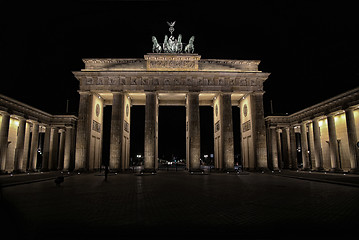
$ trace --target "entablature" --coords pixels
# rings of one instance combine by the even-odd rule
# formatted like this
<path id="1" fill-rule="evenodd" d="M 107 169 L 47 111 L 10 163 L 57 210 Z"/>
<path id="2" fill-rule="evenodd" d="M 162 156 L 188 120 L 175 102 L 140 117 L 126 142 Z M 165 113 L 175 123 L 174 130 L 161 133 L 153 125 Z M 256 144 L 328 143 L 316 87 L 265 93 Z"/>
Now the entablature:
<path id="1" fill-rule="evenodd" d="M 75 76 L 80 82 L 80 90 L 88 90 L 133 91 L 157 91 L 161 90 L 172 91 L 224 91 L 228 92 L 241 91 L 263 91 L 263 83 L 268 77 L 270 73 L 256 72 L 251 73 L 205 72 L 121 72 L 73 72 Z"/>

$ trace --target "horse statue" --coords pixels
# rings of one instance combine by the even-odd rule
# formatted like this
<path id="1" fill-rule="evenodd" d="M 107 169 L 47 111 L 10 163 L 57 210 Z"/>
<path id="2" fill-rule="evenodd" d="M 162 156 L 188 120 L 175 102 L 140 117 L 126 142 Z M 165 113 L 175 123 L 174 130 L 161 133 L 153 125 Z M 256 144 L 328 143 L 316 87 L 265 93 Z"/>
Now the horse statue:
<path id="1" fill-rule="evenodd" d="M 160 53 L 162 49 L 157 40 L 155 36 L 152 36 L 152 40 L 153 44 L 152 52 L 154 53 L 157 52 L 155 53 Z"/>
<path id="2" fill-rule="evenodd" d="M 169 51 L 168 37 L 166 34 L 164 39 L 163 46 L 163 51 L 166 53 L 170 52 Z"/>
<path id="3" fill-rule="evenodd" d="M 194 51 L 194 46 L 193 41 L 194 43 L 195 36 L 192 36 L 190 39 L 188 44 L 186 45 L 185 50 L 186 53 L 193 53 Z"/>
<path id="4" fill-rule="evenodd" d="M 183 49 L 182 39 L 182 35 L 180 33 L 178 36 L 177 45 L 177 49 L 176 49 L 178 53 L 181 53 Z"/>

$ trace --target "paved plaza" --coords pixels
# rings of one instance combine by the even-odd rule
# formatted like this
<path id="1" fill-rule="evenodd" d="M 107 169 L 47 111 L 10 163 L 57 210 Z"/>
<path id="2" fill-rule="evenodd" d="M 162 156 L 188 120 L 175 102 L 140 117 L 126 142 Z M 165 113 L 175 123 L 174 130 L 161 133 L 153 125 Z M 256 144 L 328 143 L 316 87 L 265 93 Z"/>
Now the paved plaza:
<path id="1" fill-rule="evenodd" d="M 359 211 L 359 189 L 354 183 L 359 177 L 347 176 L 353 178 L 349 181 L 352 186 L 320 181 L 319 174 L 310 181 L 305 180 L 303 176 L 288 173 L 284 174 L 258 173 L 191 175 L 185 172 L 160 172 L 156 175 L 111 174 L 105 183 L 103 175 L 98 173 L 71 175 L 58 187 L 51 178 L 56 175 L 52 172 L 46 180 L 25 184 L 21 182 L 3 188 L 1 198 L 2 226 L 12 238 L 41 239 L 81 239 L 91 237 L 120 239 L 153 237 L 166 239 L 196 237 L 219 237 L 223 239 L 307 239 L 313 237 L 348 237 L 357 231 Z"/>

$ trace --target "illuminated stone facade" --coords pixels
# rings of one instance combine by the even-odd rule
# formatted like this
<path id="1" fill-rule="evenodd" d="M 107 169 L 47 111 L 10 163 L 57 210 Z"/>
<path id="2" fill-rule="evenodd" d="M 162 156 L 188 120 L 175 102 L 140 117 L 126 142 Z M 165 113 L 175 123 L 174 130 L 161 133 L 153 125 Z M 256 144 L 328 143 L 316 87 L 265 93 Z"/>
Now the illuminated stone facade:
<path id="1" fill-rule="evenodd" d="M 101 114 L 95 119 L 93 113 L 98 105 L 101 113 L 105 105 L 112 105 L 111 131 L 110 138 L 110 168 L 120 170 L 129 169 L 130 129 L 130 110 L 132 105 L 145 105 L 145 124 L 144 169 L 155 170 L 158 166 L 158 105 L 186 106 L 186 153 L 187 169 L 200 169 L 200 131 L 199 106 L 213 106 L 215 140 L 214 141 L 215 168 L 223 170 L 229 170 L 234 168 L 232 106 L 237 106 L 242 109 L 246 109 L 244 126 L 248 126 L 245 130 L 245 144 L 242 143 L 242 151 L 247 153 L 245 167 L 249 169 L 262 169 L 267 168 L 266 155 L 266 135 L 263 111 L 263 83 L 269 75 L 258 70 L 259 60 L 237 60 L 203 59 L 197 54 L 148 53 L 143 59 L 83 59 L 86 68 L 73 73 L 80 83 L 80 101 L 76 148 L 76 170 L 92 170 L 97 168 L 101 155 L 96 154 L 101 151 L 102 134 L 93 130 L 94 121 L 102 127 L 103 119 Z"/>
<path id="2" fill-rule="evenodd" d="M 0 168 L 1 172 L 16 172 L 35 171 L 40 170 L 44 171 L 53 170 L 74 170 L 74 156 L 75 130 L 77 117 L 72 115 L 52 115 L 3 95 L 0 95 Z"/>
<path id="3" fill-rule="evenodd" d="M 359 88 L 357 88 L 307 108 L 303 110 L 287 116 L 269 116 L 265 118 L 267 130 L 268 154 L 268 162 L 271 168 L 275 170 L 286 168 L 297 169 L 298 166 L 304 170 L 333 171 L 334 172 L 347 171 L 359 173 Z"/>

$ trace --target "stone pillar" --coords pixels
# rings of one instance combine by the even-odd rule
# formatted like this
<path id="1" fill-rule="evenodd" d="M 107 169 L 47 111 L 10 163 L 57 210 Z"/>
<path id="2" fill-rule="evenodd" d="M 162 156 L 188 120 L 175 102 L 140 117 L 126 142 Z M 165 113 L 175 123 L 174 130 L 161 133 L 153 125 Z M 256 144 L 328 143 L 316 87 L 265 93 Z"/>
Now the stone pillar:
<path id="1" fill-rule="evenodd" d="M 26 122 L 25 139 L 24 144 L 23 161 L 22 167 L 21 171 L 24 172 L 27 170 L 28 166 L 29 157 L 28 156 L 29 151 L 30 135 L 30 129 L 31 127 L 29 122 Z"/>
<path id="2" fill-rule="evenodd" d="M 331 114 L 327 116 L 328 129 L 329 139 L 330 156 L 331 162 L 331 170 L 329 171 L 336 172 L 341 170 L 338 167 L 338 146 L 336 132 L 335 121 L 334 116 L 335 115 Z"/>
<path id="3" fill-rule="evenodd" d="M 301 133 L 301 144 L 302 156 L 303 170 L 308 170 L 310 169 L 309 162 L 308 146 L 307 135 L 307 126 L 306 122 L 302 122 L 300 127 Z"/>
<path id="4" fill-rule="evenodd" d="M 290 144 L 291 158 L 290 167 L 293 171 L 294 170 L 298 169 L 297 152 L 296 136 L 295 133 L 295 126 L 293 125 L 289 127 L 290 139 Z"/>
<path id="5" fill-rule="evenodd" d="M 356 127 L 353 110 L 352 108 L 349 108 L 345 110 L 347 129 L 348 140 L 349 150 L 349 156 L 351 169 L 350 172 L 355 173 L 359 173 L 359 149 L 356 145 L 358 140 L 356 132 Z"/>
<path id="6" fill-rule="evenodd" d="M 267 169 L 267 156 L 266 135 L 266 131 L 264 118 L 263 97 L 264 92 L 255 92 L 250 95 L 251 99 L 251 104 L 252 126 L 252 137 L 254 152 L 256 170 Z"/>
<path id="7" fill-rule="evenodd" d="M 314 153 L 314 137 L 313 128 L 313 124 L 312 122 L 308 124 L 308 148 L 309 154 L 308 152 L 309 162 L 309 167 L 310 169 L 314 169 L 315 167 L 315 163 L 316 161 Z"/>
<path id="8" fill-rule="evenodd" d="M 280 128 L 277 128 L 276 131 L 276 135 L 277 149 L 278 161 L 277 168 L 280 169 L 282 168 L 282 164 L 283 160 L 282 151 L 281 136 L 281 132 Z"/>
<path id="9" fill-rule="evenodd" d="M 89 148 L 91 128 L 91 102 L 92 104 L 91 97 L 91 93 L 87 91 L 83 92 L 79 92 L 80 94 L 79 109 L 77 126 L 76 143 L 75 167 L 75 170 L 88 170 Z"/>
<path id="10" fill-rule="evenodd" d="M 0 169 L 1 171 L 5 171 L 6 160 L 7 158 L 8 141 L 8 137 L 10 121 L 10 114 L 6 112 L 2 111 L 0 113 L 2 116 L 1 124 L 0 129 Z"/>
<path id="11" fill-rule="evenodd" d="M 26 125 L 26 121 L 24 118 L 20 117 L 19 118 L 19 124 L 18 129 L 16 146 L 15 151 L 14 170 L 14 172 L 21 172 L 23 163 L 24 150 L 25 132 Z"/>
<path id="12" fill-rule="evenodd" d="M 186 105 L 186 110 L 187 128 L 187 143 L 186 145 L 188 149 L 186 150 L 188 158 L 187 161 L 189 164 L 188 168 L 191 170 L 200 169 L 200 126 L 199 103 L 199 92 L 190 92 L 187 94 Z"/>
<path id="13" fill-rule="evenodd" d="M 232 107 L 231 100 L 231 94 L 229 93 L 223 93 L 222 95 L 221 108 L 222 120 L 223 152 L 223 157 L 224 169 L 229 170 L 229 169 L 233 170 L 234 168 L 234 152 L 233 131 Z"/>
<path id="14" fill-rule="evenodd" d="M 283 168 L 285 169 L 289 169 L 292 161 L 291 158 L 292 157 L 291 154 L 290 137 L 290 131 L 288 127 L 284 127 L 282 131 L 283 143 Z"/>
<path id="15" fill-rule="evenodd" d="M 157 159 L 155 159 L 156 151 L 156 125 L 157 101 L 157 96 L 155 92 L 146 92 L 146 96 L 145 117 L 145 130 L 144 153 L 144 166 L 145 170 L 154 171 L 155 171 L 155 161 L 157 161 Z"/>
<path id="16" fill-rule="evenodd" d="M 58 164 L 58 140 L 59 142 L 58 135 L 58 128 L 56 127 L 52 127 L 51 130 L 50 144 L 49 159 L 49 170 L 57 170 Z"/>
<path id="17" fill-rule="evenodd" d="M 37 158 L 38 143 L 39 133 L 39 125 L 37 122 L 33 122 L 32 125 L 32 131 L 31 144 L 29 164 L 29 169 L 30 171 L 34 171 L 36 170 Z"/>
<path id="18" fill-rule="evenodd" d="M 270 148 L 272 170 L 278 170 L 278 151 L 276 135 L 276 127 L 272 126 L 270 128 L 270 138 L 271 150 Z"/>
<path id="19" fill-rule="evenodd" d="M 63 169 L 64 159 L 64 152 L 65 136 L 65 130 L 63 129 L 58 130 L 60 131 L 60 140 L 59 144 L 58 159 L 58 164 L 57 168 L 58 170 L 62 170 Z"/>
<path id="20" fill-rule="evenodd" d="M 49 160 L 50 158 L 50 145 L 51 127 L 48 125 L 46 125 L 45 133 L 44 138 L 44 143 L 42 159 L 42 171 L 46 171 L 50 170 Z"/>
<path id="21" fill-rule="evenodd" d="M 122 146 L 121 146 L 123 135 L 123 122 L 124 108 L 123 110 L 124 102 L 124 96 L 122 92 L 113 92 L 113 100 L 112 109 L 111 122 L 110 145 L 110 160 L 109 165 L 111 169 L 114 169 L 119 170 L 121 165 L 120 163 L 121 161 L 121 152 Z"/>
<path id="22" fill-rule="evenodd" d="M 314 156 L 316 161 L 314 162 L 316 163 L 315 167 L 316 171 L 322 171 L 324 170 L 323 165 L 323 157 L 321 143 L 320 131 L 319 124 L 319 120 L 320 119 L 317 118 L 313 119 L 313 128 L 314 146 L 313 153 Z"/>
<path id="23" fill-rule="evenodd" d="M 64 171 L 68 171 L 70 170 L 71 156 L 72 137 L 72 133 L 73 129 L 72 126 L 66 126 L 65 147 L 64 145 L 64 164 L 63 169 Z"/>

